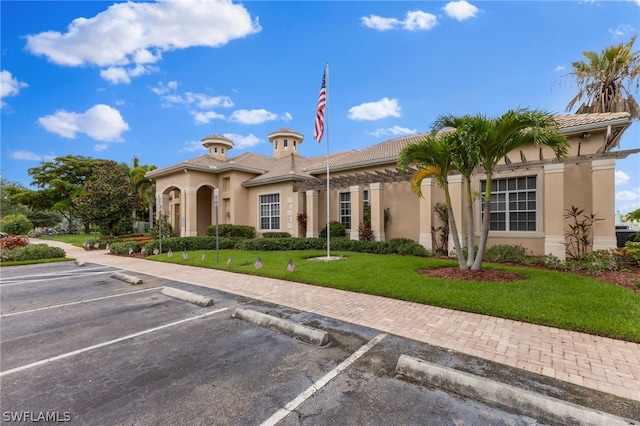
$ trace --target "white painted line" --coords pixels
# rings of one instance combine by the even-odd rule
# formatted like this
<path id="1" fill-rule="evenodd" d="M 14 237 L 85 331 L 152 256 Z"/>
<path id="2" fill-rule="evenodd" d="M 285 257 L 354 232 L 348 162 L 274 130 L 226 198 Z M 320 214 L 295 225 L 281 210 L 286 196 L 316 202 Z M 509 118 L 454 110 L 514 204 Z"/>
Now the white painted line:
<path id="1" fill-rule="evenodd" d="M 5 317 L 27 313 L 45 310 L 68 306 L 85 303 L 97 301 L 111 298 L 124 296 L 137 293 L 155 290 L 162 289 L 162 287 L 156 287 L 152 288 L 134 291 L 113 295 L 90 299 L 83 300 L 61 304 L 32 309 L 28 310 L 10 313 L 0 315 L 0 317 Z"/>
<path id="2" fill-rule="evenodd" d="M 115 339 L 70 352 L 46 359 L 8 370 L 0 372 L 0 377 L 29 369 L 55 361 L 103 347 L 107 346 L 144 335 L 177 325 L 216 314 L 227 310 L 229 308 L 222 308 L 217 310 L 171 323 L 139 332 Z"/>
<path id="3" fill-rule="evenodd" d="M 81 274 L 77 273 L 55 276 L 48 278 L 39 279 L 35 280 L 10 280 L 6 281 L 4 279 L 1 285 L 0 283 L 0 287 L 31 284 L 36 283 L 46 282 L 54 280 L 59 280 L 63 278 L 72 278 L 97 275 L 110 274 L 115 273 L 112 269 L 111 271 L 107 271 L 88 273 L 83 273 Z"/>
<path id="4" fill-rule="evenodd" d="M 328 373 L 313 384 L 306 390 L 275 413 L 268 419 L 261 424 L 261 426 L 274 426 L 288 415 L 329 382 L 372 348 L 384 338 L 388 333 L 381 333 L 368 342 Z"/>
<path id="5" fill-rule="evenodd" d="M 16 279 L 36 277 L 49 277 L 61 275 L 65 276 L 70 275 L 76 275 L 85 273 L 87 271 L 98 270 L 102 270 L 106 268 L 112 268 L 109 266 L 94 266 L 96 267 L 84 268 L 81 270 L 75 269 L 71 269 L 64 271 L 60 271 L 47 273 L 37 274 L 30 274 L 18 276 L 13 276 L 9 279 Z"/>

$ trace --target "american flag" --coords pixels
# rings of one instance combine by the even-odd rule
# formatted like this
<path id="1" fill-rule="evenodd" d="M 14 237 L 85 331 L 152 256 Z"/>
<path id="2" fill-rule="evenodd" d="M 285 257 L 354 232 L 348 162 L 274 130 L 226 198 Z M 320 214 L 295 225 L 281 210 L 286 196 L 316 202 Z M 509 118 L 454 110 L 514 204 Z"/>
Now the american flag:
<path id="1" fill-rule="evenodd" d="M 167 256 L 170 257 L 174 256 L 173 255 L 173 253 L 171 249 L 169 249 L 168 253 L 167 251 Z"/>
<path id="2" fill-rule="evenodd" d="M 205 260 L 206 256 L 206 253 L 203 253 L 201 257 L 201 260 Z"/>
<path id="3" fill-rule="evenodd" d="M 141 253 L 144 254 L 146 253 L 145 247 L 142 247 L 141 249 Z"/>
<path id="4" fill-rule="evenodd" d="M 233 259 L 229 256 L 227 260 L 227 265 L 231 264 L 232 260 Z"/>
<path id="5" fill-rule="evenodd" d="M 290 272 L 293 272 L 295 269 L 295 265 L 293 261 L 291 260 L 290 259 L 287 266 L 287 270 Z"/>
<path id="6" fill-rule="evenodd" d="M 184 249 L 182 254 L 182 258 L 185 259 L 187 259 L 188 258 L 188 254 L 186 249 Z"/>
<path id="7" fill-rule="evenodd" d="M 327 71 L 326 66 L 323 75 L 321 87 L 319 95 L 316 117 L 315 121 L 314 134 L 314 138 L 319 144 L 321 141 L 323 136 L 324 130 L 324 111 L 326 104 L 326 83 Z"/>
<path id="8" fill-rule="evenodd" d="M 133 249 L 130 247 L 128 252 L 130 256 L 133 252 Z"/>
<path id="9" fill-rule="evenodd" d="M 108 251 L 110 250 L 110 246 L 111 245 L 107 244 L 105 249 Z"/>
<path id="10" fill-rule="evenodd" d="M 256 269 L 260 269 L 263 265 L 261 260 L 260 257 L 258 257 L 255 263 L 255 267 Z"/>
<path id="11" fill-rule="evenodd" d="M 99 248 L 99 243 L 97 242 L 95 243 L 94 244 L 94 248 L 97 248 L 95 249 Z"/>
<path id="12" fill-rule="evenodd" d="M 156 246 L 153 251 L 154 256 L 155 255 L 158 255 L 159 251 L 159 250 Z"/>

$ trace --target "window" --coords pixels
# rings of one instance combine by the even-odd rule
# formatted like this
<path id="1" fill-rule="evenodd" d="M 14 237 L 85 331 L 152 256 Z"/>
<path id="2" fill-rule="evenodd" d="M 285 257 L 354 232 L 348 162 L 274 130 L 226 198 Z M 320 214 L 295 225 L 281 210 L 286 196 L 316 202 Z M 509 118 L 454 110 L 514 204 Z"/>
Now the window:
<path id="1" fill-rule="evenodd" d="M 498 179 L 492 180 L 490 207 L 490 230 L 495 231 L 536 231 L 537 202 L 536 201 L 536 176 L 514 178 Z M 481 181 L 481 191 L 484 192 L 486 188 L 486 180 Z M 485 202 L 483 199 L 482 208 L 484 209 Z"/>
<path id="2" fill-rule="evenodd" d="M 283 142 L 283 147 L 285 150 L 288 149 L 288 140 L 285 139 Z"/>
<path id="3" fill-rule="evenodd" d="M 363 190 L 363 203 L 368 203 L 370 202 L 369 197 L 369 191 L 367 190 Z"/>
<path id="4" fill-rule="evenodd" d="M 276 230 L 280 229 L 280 207 L 279 194 L 271 194 L 267 195 L 260 195 L 259 199 L 260 207 L 260 228 L 266 230 Z"/>
<path id="5" fill-rule="evenodd" d="M 346 229 L 351 229 L 351 219 L 350 192 L 339 193 L 340 197 L 340 209 L 339 213 L 340 217 L 340 222 L 344 225 Z"/>

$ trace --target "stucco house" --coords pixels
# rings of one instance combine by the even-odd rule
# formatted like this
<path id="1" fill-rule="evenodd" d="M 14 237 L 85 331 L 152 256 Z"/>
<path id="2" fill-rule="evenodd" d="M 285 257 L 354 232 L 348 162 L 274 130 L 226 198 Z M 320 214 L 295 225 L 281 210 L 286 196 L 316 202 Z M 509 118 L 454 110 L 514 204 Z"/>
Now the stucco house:
<path id="1" fill-rule="evenodd" d="M 307 158 L 301 154 L 304 135 L 285 127 L 268 135 L 273 153 L 271 157 L 249 152 L 230 157 L 233 141 L 221 135 L 206 136 L 201 142 L 209 153 L 148 172 L 147 177 L 155 180 L 161 211 L 168 215 L 177 236 L 205 235 L 206 228 L 215 223 L 214 188 L 219 190 L 218 223 L 254 226 L 258 234 L 275 231 L 287 232 L 296 237 L 317 237 L 329 219 L 344 223 L 350 239 L 358 239 L 358 226 L 362 222 L 365 202 L 370 205 L 373 234 L 377 241 L 400 237 L 409 238 L 432 250 L 434 246 L 431 229 L 439 224 L 432 205 L 444 201 L 444 194 L 432 178 L 422 181 L 423 198 L 417 198 L 410 185 L 411 172 L 404 175 L 397 172 L 397 156 L 405 145 L 423 140 L 425 134 L 415 134 L 386 141 L 361 150 L 337 152 L 329 155 L 329 211 L 327 215 L 327 155 Z M 602 219 L 594 224 L 594 249 L 615 247 L 614 174 L 616 161 L 640 150 L 615 150 L 623 133 L 632 124 L 629 113 L 606 113 L 556 116 L 562 131 L 570 142 L 569 155 L 558 161 L 550 149 L 530 147 L 508 154 L 499 164 L 493 182 L 496 201 L 492 206 L 489 246 L 496 244 L 521 244 L 534 254 L 552 254 L 565 259 L 564 235 L 569 223 L 563 216 L 571 206 L 582 208 Z M 466 214 L 462 176 L 449 176 L 449 185 L 461 239 L 466 235 Z M 480 172 L 472 177 L 474 191 L 481 191 L 485 176 Z M 475 229 L 480 230 L 480 209 L 477 203 L 474 210 Z M 306 227 L 297 221 L 298 212 L 307 214 Z M 384 212 L 386 208 L 391 218 L 385 228 Z"/>

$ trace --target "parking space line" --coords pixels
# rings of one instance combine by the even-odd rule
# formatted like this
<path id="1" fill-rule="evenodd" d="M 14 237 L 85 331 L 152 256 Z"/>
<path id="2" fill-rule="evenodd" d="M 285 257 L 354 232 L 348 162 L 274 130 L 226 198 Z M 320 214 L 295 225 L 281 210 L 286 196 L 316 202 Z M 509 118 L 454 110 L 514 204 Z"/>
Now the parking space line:
<path id="1" fill-rule="evenodd" d="M 34 280 L 27 280 L 29 281 L 18 279 L 17 281 L 14 276 L 14 278 L 7 280 L 3 280 L 4 282 L 0 284 L 0 288 L 1 287 L 30 284 L 43 282 L 47 282 L 53 280 L 58 280 L 63 278 L 80 277 L 96 275 L 107 274 L 111 274 L 115 272 L 114 270 L 105 271 L 88 273 L 83 272 L 81 273 L 59 274 L 46 278 Z"/>
<path id="2" fill-rule="evenodd" d="M 113 295 L 105 296 L 97 298 L 89 299 L 49 306 L 5 314 L 1 314 L 0 318 L 5 317 L 27 313 L 35 312 L 45 310 L 68 306 L 102 300 L 117 297 L 144 292 L 162 289 L 162 287 L 155 287 L 146 289 L 134 291 Z"/>
<path id="3" fill-rule="evenodd" d="M 261 424 L 261 426 L 273 426 L 283 419 L 329 382 L 372 348 L 384 338 L 388 333 L 381 333 L 360 348 L 332 370 L 313 384 L 306 390 L 291 401 L 281 409 L 274 413 L 271 417 Z"/>
<path id="4" fill-rule="evenodd" d="M 160 326 L 132 334 L 94 345 L 70 352 L 53 357 L 28 364 L 23 366 L 0 372 L 0 377 L 29 369 L 55 361 L 100 348 L 148 334 L 167 328 L 216 314 L 228 310 L 228 308 L 223 308 L 213 311 Z"/>

